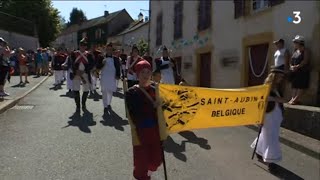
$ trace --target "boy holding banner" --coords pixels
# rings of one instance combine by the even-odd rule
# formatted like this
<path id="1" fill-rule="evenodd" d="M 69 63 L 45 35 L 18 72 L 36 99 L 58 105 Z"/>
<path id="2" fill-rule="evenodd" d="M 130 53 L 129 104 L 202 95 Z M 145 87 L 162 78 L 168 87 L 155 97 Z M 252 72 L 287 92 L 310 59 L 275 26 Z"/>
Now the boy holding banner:
<path id="1" fill-rule="evenodd" d="M 150 180 L 151 172 L 156 171 L 163 161 L 163 150 L 161 144 L 158 121 L 157 108 L 160 104 L 156 99 L 156 91 L 155 86 L 151 82 L 152 69 L 150 63 L 144 60 L 140 60 L 134 67 L 136 73 L 139 81 L 139 84 L 131 87 L 126 93 L 126 104 L 128 109 L 129 115 L 129 119 L 131 125 L 133 140 L 134 171 L 133 174 L 134 177 L 139 180 Z"/>

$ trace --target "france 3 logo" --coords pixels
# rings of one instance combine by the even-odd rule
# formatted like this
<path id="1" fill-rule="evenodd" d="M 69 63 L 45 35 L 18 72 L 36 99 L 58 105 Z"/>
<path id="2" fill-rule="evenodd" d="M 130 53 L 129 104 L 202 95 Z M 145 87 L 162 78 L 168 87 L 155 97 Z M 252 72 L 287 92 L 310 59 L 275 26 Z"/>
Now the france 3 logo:
<path id="1" fill-rule="evenodd" d="M 300 15 L 302 13 L 299 11 L 293 11 L 293 13 L 294 17 L 292 18 L 291 16 L 287 17 L 287 21 L 290 23 L 299 24 L 300 23 L 302 19 Z"/>

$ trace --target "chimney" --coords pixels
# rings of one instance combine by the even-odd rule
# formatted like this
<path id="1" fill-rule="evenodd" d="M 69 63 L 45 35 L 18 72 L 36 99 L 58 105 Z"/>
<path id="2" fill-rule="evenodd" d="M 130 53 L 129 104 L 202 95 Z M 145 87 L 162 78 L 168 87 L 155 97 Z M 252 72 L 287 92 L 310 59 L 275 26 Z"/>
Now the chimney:
<path id="1" fill-rule="evenodd" d="M 108 11 L 104 11 L 104 17 L 108 16 L 109 14 L 109 12 Z"/>
<path id="2" fill-rule="evenodd" d="M 145 22 L 149 21 L 149 17 L 147 15 L 145 18 Z"/>
<path id="3" fill-rule="evenodd" d="M 143 14 L 140 12 L 138 16 L 138 20 L 141 22 L 143 22 Z"/>

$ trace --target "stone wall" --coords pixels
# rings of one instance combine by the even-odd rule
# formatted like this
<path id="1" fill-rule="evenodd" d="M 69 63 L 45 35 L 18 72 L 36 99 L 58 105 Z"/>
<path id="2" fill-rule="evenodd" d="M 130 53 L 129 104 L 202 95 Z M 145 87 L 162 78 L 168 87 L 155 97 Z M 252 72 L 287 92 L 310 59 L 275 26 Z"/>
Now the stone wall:
<path id="1" fill-rule="evenodd" d="M 4 31 L 5 30 L 0 30 L 0 37 L 4 38 L 9 44 L 10 47 L 13 48 L 17 48 L 21 47 L 26 50 L 30 50 L 28 49 L 35 50 L 39 47 L 39 42 L 38 38 L 30 36 L 28 36 L 12 32 Z"/>

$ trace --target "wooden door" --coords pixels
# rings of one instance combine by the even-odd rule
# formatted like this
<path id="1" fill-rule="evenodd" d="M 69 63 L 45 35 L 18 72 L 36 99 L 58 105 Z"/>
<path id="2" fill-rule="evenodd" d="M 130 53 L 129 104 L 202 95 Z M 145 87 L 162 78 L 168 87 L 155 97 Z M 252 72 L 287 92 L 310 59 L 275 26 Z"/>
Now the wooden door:
<path id="1" fill-rule="evenodd" d="M 248 86 L 251 86 L 260 85 L 264 83 L 264 81 L 268 74 L 268 61 L 267 57 L 269 45 L 267 44 L 258 44 L 260 45 L 256 45 L 250 46 L 248 48 L 248 70 L 249 68 L 248 75 Z"/>
<path id="2" fill-rule="evenodd" d="M 207 53 L 200 54 L 200 69 L 199 86 L 202 87 L 211 87 L 211 52 Z"/>

